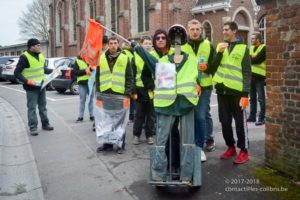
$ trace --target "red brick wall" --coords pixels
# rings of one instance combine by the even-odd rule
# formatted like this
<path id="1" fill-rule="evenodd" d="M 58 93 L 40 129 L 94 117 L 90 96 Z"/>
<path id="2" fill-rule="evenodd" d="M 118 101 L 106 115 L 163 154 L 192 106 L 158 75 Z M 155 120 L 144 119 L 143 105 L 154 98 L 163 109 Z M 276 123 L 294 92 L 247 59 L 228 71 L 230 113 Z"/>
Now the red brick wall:
<path id="1" fill-rule="evenodd" d="M 266 126 L 266 144 L 265 148 L 267 164 L 297 179 L 300 179 L 300 90 L 300 7 L 300 3 L 290 4 L 286 1 L 280 1 L 272 0 L 266 5 L 267 17 L 266 15 L 267 37 L 267 81 Z"/>

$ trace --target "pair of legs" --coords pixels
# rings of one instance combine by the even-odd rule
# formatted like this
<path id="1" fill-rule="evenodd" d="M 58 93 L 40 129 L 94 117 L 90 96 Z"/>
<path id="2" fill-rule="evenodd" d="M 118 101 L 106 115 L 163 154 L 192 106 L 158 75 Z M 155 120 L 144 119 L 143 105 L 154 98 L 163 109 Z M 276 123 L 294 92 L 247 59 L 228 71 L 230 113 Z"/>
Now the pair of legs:
<path id="1" fill-rule="evenodd" d="M 256 121 L 257 105 L 257 101 L 258 101 L 260 106 L 260 110 L 258 120 L 258 122 L 264 122 L 265 120 L 265 97 L 264 80 L 251 80 L 250 95 L 250 114 L 248 118 L 249 120 L 254 122 Z"/>
<path id="2" fill-rule="evenodd" d="M 27 102 L 27 107 L 28 125 L 30 129 L 31 130 L 36 129 L 38 124 L 38 121 L 36 111 L 36 106 L 38 106 L 39 112 L 39 113 L 41 120 L 42 126 L 46 126 L 49 125 L 49 120 L 47 116 L 46 99 L 46 93 L 45 89 L 41 90 L 35 90 L 31 91 L 27 90 L 26 92 Z"/>
<path id="3" fill-rule="evenodd" d="M 176 119 L 176 116 L 161 114 L 163 113 L 157 113 L 156 141 L 156 145 L 151 153 L 151 173 L 153 181 L 161 181 L 166 180 L 167 170 L 168 161 L 166 153 L 166 144 Z M 181 148 L 180 155 L 175 155 L 180 158 L 180 181 L 191 181 L 193 177 L 194 159 L 194 150 L 195 146 L 194 135 L 194 109 L 186 114 L 180 117 L 180 125 L 181 133 L 180 131 L 181 139 L 180 144 Z"/>
<path id="4" fill-rule="evenodd" d="M 224 137 L 225 142 L 228 147 L 234 147 L 235 145 L 235 140 L 233 134 L 232 124 L 232 120 L 234 117 L 236 127 L 237 141 L 237 145 L 240 149 L 245 151 L 249 148 L 248 131 L 246 119 L 246 111 L 241 109 L 240 104 L 240 96 L 223 95 L 219 94 L 218 95 L 217 97 L 218 101 L 219 117 L 222 127 L 223 139 Z"/>
<path id="5" fill-rule="evenodd" d="M 79 84 L 79 95 L 80 99 L 79 112 L 79 118 L 83 119 L 85 108 L 85 106 L 86 100 L 89 95 L 90 90 L 89 92 L 88 84 Z M 92 92 L 88 103 L 88 108 L 90 117 L 93 117 L 94 115 L 93 111 L 94 101 L 94 91 L 90 91 Z"/>
<path id="6" fill-rule="evenodd" d="M 203 149 L 204 143 L 209 140 L 214 140 L 213 131 L 213 123 L 210 112 L 210 98 L 212 93 L 212 89 L 203 89 L 196 108 L 195 109 L 195 144 L 202 149 Z"/>
<path id="7" fill-rule="evenodd" d="M 154 129 L 154 119 L 153 115 L 155 115 L 154 111 L 153 102 L 151 99 L 150 101 L 142 102 L 135 101 L 136 109 L 136 111 L 134 120 L 133 133 L 134 136 L 140 137 L 142 132 L 143 124 L 145 123 L 146 126 L 145 129 L 146 138 L 153 137 Z"/>

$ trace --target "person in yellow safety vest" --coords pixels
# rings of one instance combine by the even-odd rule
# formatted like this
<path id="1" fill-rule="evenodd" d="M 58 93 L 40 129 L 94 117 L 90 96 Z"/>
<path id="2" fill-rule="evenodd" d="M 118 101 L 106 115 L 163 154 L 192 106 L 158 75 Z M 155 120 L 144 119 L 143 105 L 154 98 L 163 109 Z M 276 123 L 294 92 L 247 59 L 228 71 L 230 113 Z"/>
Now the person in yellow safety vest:
<path id="1" fill-rule="evenodd" d="M 125 42 L 123 43 L 122 44 L 122 52 L 127 55 L 131 63 L 132 63 L 132 62 L 134 55 L 133 51 L 130 45 L 126 42 Z M 130 101 L 130 107 L 129 118 L 130 122 L 133 122 L 134 120 L 134 114 L 135 106 L 134 99 L 131 98 Z M 128 41 L 132 41 L 132 39 L 130 38 L 128 38 Z"/>
<path id="2" fill-rule="evenodd" d="M 149 52 L 153 56 L 158 60 L 164 56 L 174 54 L 174 49 L 171 45 L 166 30 L 160 28 L 156 30 L 152 38 L 153 48 L 153 50 Z M 171 164 L 175 172 L 180 166 L 180 161 L 178 156 L 180 152 L 180 138 L 178 126 L 179 126 L 179 117 L 176 117 L 171 133 L 172 135 L 172 148 L 171 146 L 172 152 L 172 159 L 171 157 L 172 162 Z M 154 85 L 153 76 L 150 70 L 146 67 L 144 67 L 142 73 L 142 80 L 145 85 L 151 90 L 154 90 Z M 170 160 L 169 155 L 169 139 L 168 139 L 166 149 L 166 153 L 168 158 L 168 162 Z"/>
<path id="3" fill-rule="evenodd" d="M 256 33 L 251 36 L 252 45 L 250 49 L 250 53 L 251 61 L 252 67 L 251 65 L 252 76 L 250 90 L 250 114 L 248 117 L 247 121 L 250 122 L 256 122 L 256 126 L 263 125 L 265 122 L 265 90 L 264 85 L 265 87 L 266 69 L 266 49 L 265 44 L 262 43 L 262 37 L 260 33 Z M 256 121 L 257 105 L 257 101 L 259 102 L 260 106 L 260 110 L 257 123 Z"/>
<path id="4" fill-rule="evenodd" d="M 214 59 L 214 63 L 211 65 L 218 69 L 214 74 L 213 78 L 213 82 L 215 85 L 218 101 L 219 117 L 222 127 L 222 131 L 225 142 L 228 148 L 220 157 L 222 159 L 229 159 L 237 154 L 235 144 L 235 140 L 233 135 L 232 120 L 234 118 L 236 127 L 237 141 L 237 147 L 241 149 L 240 154 L 232 161 L 236 164 L 243 164 L 249 160 L 248 151 L 249 145 L 247 124 L 246 121 L 246 108 L 249 103 L 248 95 L 250 90 L 251 68 L 249 50 L 246 45 L 236 39 L 236 34 L 238 30 L 238 25 L 232 21 L 224 23 L 223 30 L 223 34 L 225 42 L 222 42 L 217 45 L 216 51 L 217 53 Z"/>
<path id="5" fill-rule="evenodd" d="M 194 109 L 198 102 L 200 93 L 198 77 L 198 63 L 197 59 L 190 55 L 180 51 L 180 43 L 184 43 L 186 39 L 186 32 L 184 27 L 180 25 L 173 25 L 169 30 L 168 38 L 171 33 L 182 35 L 182 39 L 178 40 L 176 36 L 172 41 L 175 43 L 175 53 L 164 56 L 158 60 L 153 56 L 147 52 L 141 47 L 133 43 L 132 44 L 135 50 L 142 58 L 155 79 L 154 102 L 154 107 L 157 114 L 156 141 L 153 154 L 151 157 L 152 161 L 151 168 L 151 177 L 153 181 L 166 181 L 167 173 L 167 156 L 165 150 L 167 141 L 176 118 L 180 116 L 182 125 L 181 152 L 175 156 L 180 157 L 180 181 L 184 184 L 191 184 L 193 176 L 194 166 L 193 156 L 187 156 L 195 153 L 194 152 L 195 143 L 194 138 Z M 161 38 L 156 38 L 157 40 L 161 40 Z"/>
<path id="6" fill-rule="evenodd" d="M 195 110 L 195 144 L 201 148 L 201 161 L 206 161 L 206 156 L 203 150 L 204 143 L 206 143 L 206 150 L 210 152 L 215 150 L 215 145 L 213 133 L 213 123 L 212 118 L 210 112 L 210 100 L 213 88 L 212 83 L 212 76 L 209 70 L 212 61 L 214 56 L 214 50 L 209 40 L 202 38 L 202 25 L 197 19 L 193 19 L 188 22 L 187 26 L 188 36 L 188 40 L 186 44 L 182 46 L 182 51 L 194 56 L 199 62 L 199 67 L 204 67 L 205 69 L 198 68 L 199 70 L 203 70 L 201 82 L 201 96 L 199 97 L 199 101 Z"/>
<path id="7" fill-rule="evenodd" d="M 142 73 L 144 66 L 144 62 L 140 56 L 134 51 L 133 63 L 132 61 L 133 72 L 134 78 L 135 76 L 134 85 L 135 85 L 132 97 L 135 101 L 135 109 L 136 109 L 134 121 L 133 132 L 134 137 L 133 138 L 133 144 L 138 145 L 140 142 L 140 138 L 142 131 L 144 122 L 145 124 L 145 133 L 148 145 L 154 144 L 153 136 L 154 130 L 154 124 L 155 118 L 154 118 L 153 95 L 153 87 L 152 89 L 145 86 L 142 80 Z M 146 49 L 149 53 L 152 49 L 152 41 L 151 37 L 146 36 L 142 38 L 141 43 L 142 47 Z"/>
<path id="8" fill-rule="evenodd" d="M 108 48 L 105 53 L 101 55 L 99 67 L 97 68 L 96 75 L 96 91 L 99 93 L 111 94 L 122 95 L 129 97 L 127 98 L 125 98 L 123 104 L 125 107 L 129 107 L 130 101 L 129 103 L 129 98 L 132 94 L 133 84 L 133 74 L 130 62 L 128 57 L 124 54 L 119 46 L 119 40 L 113 36 L 108 39 Z M 118 147 L 118 153 L 122 153 L 125 146 L 125 134 L 124 136 L 124 142 L 122 148 Z M 109 145 L 104 145 L 103 147 L 99 147 L 96 151 L 102 151 L 109 147 Z M 102 100 L 97 98 L 96 102 L 96 106 L 100 107 L 102 104 Z"/>
<path id="9" fill-rule="evenodd" d="M 45 73 L 49 74 L 53 71 L 45 67 L 45 59 L 41 52 L 41 48 L 40 41 L 34 38 L 28 40 L 27 45 L 28 49 L 21 55 L 16 67 L 14 74 L 17 79 L 23 83 L 23 87 L 26 92 L 27 103 L 27 107 L 28 125 L 30 130 L 30 134 L 33 136 L 39 135 L 37 129 L 38 121 L 36 112 L 36 108 L 38 104 L 38 107 L 42 125 L 42 129 L 47 130 L 53 130 L 54 128 L 49 124 L 49 120 L 47 115 L 46 100 L 46 93 L 45 88 L 41 90 L 42 83 L 45 78 Z"/>
<path id="10" fill-rule="evenodd" d="M 89 67 L 89 65 L 79 56 L 78 56 L 73 66 L 74 72 L 76 74 L 77 78 L 77 82 L 79 89 L 79 96 L 80 100 L 79 109 L 79 116 L 76 122 L 80 122 L 83 121 L 84 114 L 85 108 L 86 98 L 89 94 L 91 92 L 91 98 L 90 98 L 88 103 L 89 117 L 91 121 L 94 121 L 93 106 L 94 102 L 94 91 L 90 91 L 89 92 L 88 83 L 91 73 L 93 69 Z"/>

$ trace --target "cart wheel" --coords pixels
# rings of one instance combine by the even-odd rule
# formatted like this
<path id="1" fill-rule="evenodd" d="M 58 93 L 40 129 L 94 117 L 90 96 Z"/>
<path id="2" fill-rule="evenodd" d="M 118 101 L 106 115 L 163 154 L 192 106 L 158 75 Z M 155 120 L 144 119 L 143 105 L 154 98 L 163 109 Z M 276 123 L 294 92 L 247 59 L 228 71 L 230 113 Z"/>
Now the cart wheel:
<path id="1" fill-rule="evenodd" d="M 188 187 L 189 192 L 193 193 L 198 191 L 201 187 L 202 186 L 190 186 L 192 187 Z"/>

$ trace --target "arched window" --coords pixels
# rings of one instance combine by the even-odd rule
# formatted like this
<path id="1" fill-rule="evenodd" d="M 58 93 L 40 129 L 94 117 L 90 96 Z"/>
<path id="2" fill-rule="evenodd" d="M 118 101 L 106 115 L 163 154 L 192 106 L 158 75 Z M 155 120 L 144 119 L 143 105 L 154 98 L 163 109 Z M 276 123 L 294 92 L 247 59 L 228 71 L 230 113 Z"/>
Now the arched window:
<path id="1" fill-rule="evenodd" d="M 111 0 L 111 23 L 112 31 L 117 32 L 118 32 L 118 28 L 119 30 L 118 25 L 119 25 L 118 20 L 118 16 L 120 9 L 119 0 Z"/>
<path id="2" fill-rule="evenodd" d="M 208 41 L 212 41 L 212 30 L 211 25 L 207 22 L 206 21 L 203 25 L 203 36 L 204 38 L 210 40 Z"/>
<path id="3" fill-rule="evenodd" d="M 70 38 L 70 42 L 72 42 L 76 41 L 77 37 L 76 31 L 77 17 L 78 1 L 79 0 L 72 0 L 71 2 L 69 16 L 70 31 L 69 34 Z"/>
<path id="4" fill-rule="evenodd" d="M 95 19 L 96 19 L 96 0 L 89 0 L 89 6 L 90 18 Z"/>
<path id="5" fill-rule="evenodd" d="M 259 32 L 260 32 L 262 36 L 262 40 L 265 44 L 266 42 L 266 23 L 265 16 L 263 16 L 259 21 L 258 26 L 259 24 Z"/>
<path id="6" fill-rule="evenodd" d="M 57 5 L 56 23 L 56 43 L 58 44 L 62 42 L 62 36 L 61 32 L 62 30 L 62 26 L 63 20 L 62 22 L 63 14 L 63 8 L 62 3 L 60 0 Z"/>
<path id="7" fill-rule="evenodd" d="M 150 0 L 138 0 L 137 3 L 138 3 L 137 7 L 138 19 L 138 32 L 144 32 L 149 30 L 149 11 L 148 9 L 150 5 Z"/>

